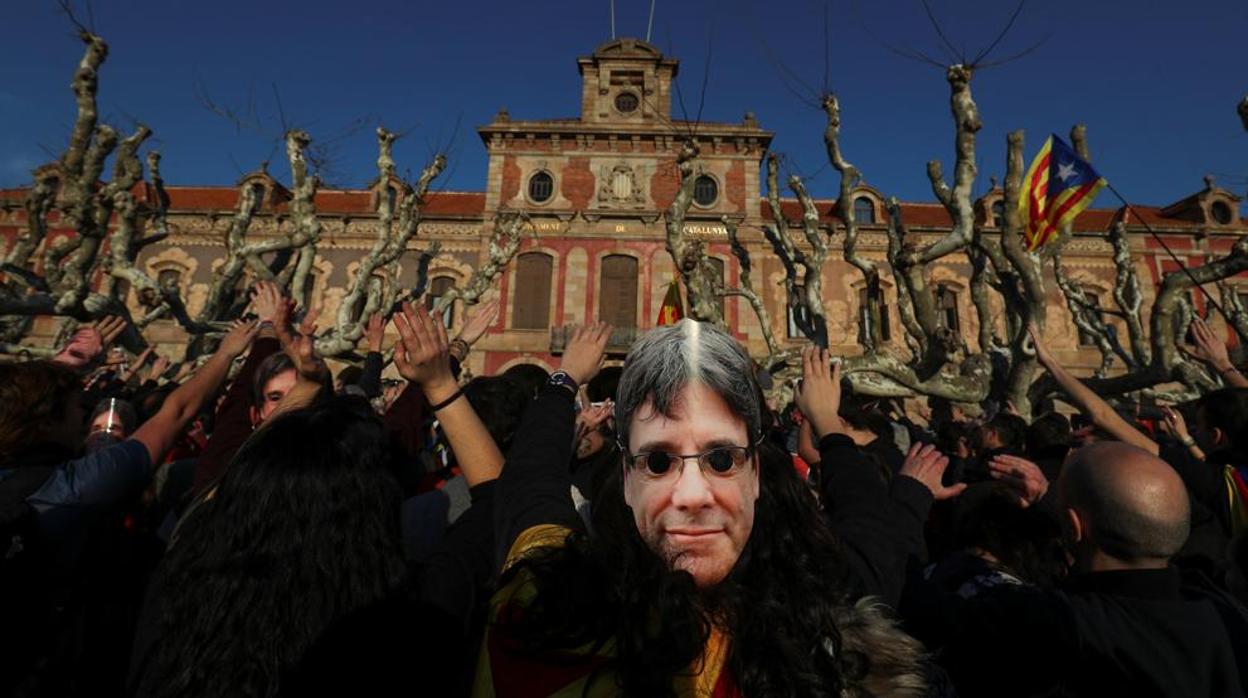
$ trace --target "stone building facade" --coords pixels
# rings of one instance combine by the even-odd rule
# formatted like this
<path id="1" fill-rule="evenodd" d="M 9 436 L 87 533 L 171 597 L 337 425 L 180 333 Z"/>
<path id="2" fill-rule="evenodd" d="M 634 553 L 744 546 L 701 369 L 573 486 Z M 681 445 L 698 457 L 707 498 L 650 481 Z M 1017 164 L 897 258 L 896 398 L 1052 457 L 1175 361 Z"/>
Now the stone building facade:
<path id="1" fill-rule="evenodd" d="M 796 343 L 784 303 L 783 269 L 758 230 L 770 216 L 760 188 L 760 169 L 773 137 L 747 112 L 740 123 L 688 123 L 672 116 L 672 85 L 679 63 L 641 40 L 623 39 L 607 42 L 576 62 L 582 77 L 581 114 L 573 119 L 513 120 L 504 109 L 478 131 L 489 161 L 483 191 L 431 193 L 399 283 L 415 282 L 414 253 L 437 239 L 442 251 L 429 265 L 429 299 L 466 280 L 482 261 L 498 213 L 527 211 L 532 224 L 516 258 L 497 282 L 503 312 L 471 357 L 469 367 L 474 373 L 494 372 L 523 361 L 556 366 L 565 325 L 603 319 L 618 327 L 610 348 L 618 357 L 639 333 L 653 326 L 675 269 L 664 245 L 663 214 L 680 184 L 674 161 L 682 138 L 693 134 L 701 148 L 693 206 L 687 215 L 686 232 L 704 240 L 730 287 L 738 282 L 739 266 L 730 251 L 721 217 L 735 218 L 753 262 L 755 289 L 764 297 L 775 337 Z M 1202 190 L 1169 206 L 1089 210 L 1081 214 L 1062 258 L 1069 275 L 1102 303 L 1112 305 L 1114 269 L 1106 233 L 1118 220 L 1127 223 L 1145 291 L 1145 313 L 1160 275 L 1177 267 L 1145 232 L 1145 223 L 1161 235 L 1189 267 L 1226 252 L 1248 226 L 1239 215 L 1239 198 L 1208 180 Z M 250 186 L 263 197 L 248 238 L 263 238 L 287 227 L 288 191 L 271 175 L 256 171 L 234 186 L 169 187 L 171 237 L 144 250 L 138 264 L 156 279 L 179 286 L 192 314 L 202 305 L 223 252 L 224 238 L 242 186 Z M 377 229 L 377 197 L 395 195 L 386 181 L 361 190 L 321 190 L 314 201 L 324 227 L 310 289 L 325 318 L 333 315 Z M 856 354 L 864 289 L 861 275 L 839 257 L 842 234 L 832 233 L 832 256 L 823 273 L 831 345 L 841 353 Z M 974 343 L 978 322 L 967 291 L 969 264 L 962 255 L 951 255 L 930 266 L 944 321 Z M 864 184 L 853 193 L 862 254 L 887 270 L 884 193 Z M 1077 334 L 1049 272 L 1051 343 L 1068 365 L 1091 368 L 1100 363 L 1096 349 Z M 952 221 L 938 203 L 904 202 L 903 217 L 911 234 L 932 240 L 948 231 Z M 745 301 L 728 297 L 723 304 L 727 326 L 759 355 L 766 352 L 757 317 Z M 24 226 L 23 191 L 0 191 L 0 234 L 9 240 Z M 883 282 L 888 342 L 900 349 L 904 347 L 893 284 L 886 270 Z M 186 336 L 172 321 L 156 321 L 147 335 L 176 357 Z M 977 202 L 977 214 L 989 232 L 999 225 L 1002 192 L 995 188 Z M 833 200 L 818 200 L 822 221 L 836 231 Z M 790 221 L 801 221 L 797 201 L 782 203 Z M 464 307 L 458 302 L 449 319 L 453 328 L 463 324 Z M 44 320 L 35 333 L 51 333 L 52 323 Z"/>

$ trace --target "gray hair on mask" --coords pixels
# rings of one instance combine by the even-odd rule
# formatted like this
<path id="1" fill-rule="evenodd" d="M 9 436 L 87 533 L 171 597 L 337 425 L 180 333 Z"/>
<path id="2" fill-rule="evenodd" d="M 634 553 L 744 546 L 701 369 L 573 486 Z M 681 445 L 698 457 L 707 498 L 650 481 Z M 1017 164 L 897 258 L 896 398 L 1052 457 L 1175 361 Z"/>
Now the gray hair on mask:
<path id="1" fill-rule="evenodd" d="M 697 382 L 718 394 L 732 410 L 745 421 L 751 442 L 755 442 L 761 437 L 763 416 L 760 391 L 756 381 L 752 361 L 741 344 L 729 334 L 713 324 L 684 319 L 676 324 L 652 329 L 634 345 L 626 358 L 616 395 L 615 420 L 622 450 L 627 451 L 632 417 L 648 401 L 655 413 L 670 417 L 677 399 L 690 383 Z"/>

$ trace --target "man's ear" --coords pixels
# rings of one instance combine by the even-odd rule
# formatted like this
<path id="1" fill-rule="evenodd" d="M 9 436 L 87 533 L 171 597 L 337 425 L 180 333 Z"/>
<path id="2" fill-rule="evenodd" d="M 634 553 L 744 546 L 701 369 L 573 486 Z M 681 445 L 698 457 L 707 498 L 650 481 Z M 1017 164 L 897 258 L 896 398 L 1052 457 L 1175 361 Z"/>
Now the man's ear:
<path id="1" fill-rule="evenodd" d="M 1086 535 L 1085 525 L 1081 518 L 1080 514 L 1073 508 L 1068 508 L 1064 510 L 1063 525 L 1068 541 L 1073 544 L 1077 544 L 1081 543 Z"/>
<path id="2" fill-rule="evenodd" d="M 262 421 L 260 411 L 256 407 L 252 406 L 249 409 L 249 417 L 252 427 L 255 428 Z"/>
<path id="3" fill-rule="evenodd" d="M 1227 440 L 1225 432 L 1221 428 L 1213 427 L 1210 431 L 1214 444 L 1221 446 L 1226 445 Z"/>

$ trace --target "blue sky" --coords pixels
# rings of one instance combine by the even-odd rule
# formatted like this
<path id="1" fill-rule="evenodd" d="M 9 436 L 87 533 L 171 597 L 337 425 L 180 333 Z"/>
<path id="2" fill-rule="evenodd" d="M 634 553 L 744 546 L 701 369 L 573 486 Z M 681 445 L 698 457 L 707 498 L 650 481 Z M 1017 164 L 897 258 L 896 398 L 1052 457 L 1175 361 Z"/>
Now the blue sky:
<path id="1" fill-rule="evenodd" d="M 449 147 L 452 164 L 442 189 L 481 190 L 487 158 L 474 129 L 505 105 L 515 118 L 569 117 L 578 114 L 579 80 L 574 59 L 610 37 L 608 0 L 330 2 L 326 0 L 94 1 L 94 26 L 112 46 L 101 77 L 101 112 L 110 123 L 128 128 L 136 117 L 153 128 L 170 184 L 229 184 L 270 157 L 273 172 L 284 180 L 276 90 L 286 119 L 332 145 L 331 183 L 359 187 L 375 175 L 375 143 L 370 127 L 350 134 L 350 125 L 364 120 L 406 132 L 395 152 L 401 169 L 418 170 L 436 146 Z M 1026 129 L 1028 158 L 1050 131 L 1065 135 L 1074 122 L 1086 122 L 1095 164 L 1119 189 L 1138 203 L 1165 204 L 1200 188 L 1202 175 L 1216 173 L 1220 184 L 1242 195 L 1248 184 L 1248 138 L 1234 112 L 1248 89 L 1241 48 L 1248 7 L 1246 0 L 1031 0 L 994 57 L 1005 57 L 1049 37 L 1035 52 L 978 74 L 973 86 L 985 125 L 979 137 L 979 193 L 988 187 L 988 174 L 1003 174 L 1007 130 Z M 792 0 L 658 0 L 652 42 L 681 61 L 680 81 L 688 110 L 696 112 L 701 80 L 708 78 L 703 119 L 738 122 L 747 110 L 777 134 L 773 147 L 824 196 L 835 192 L 836 174 L 823 165 L 822 114 L 804 103 L 783 84 L 785 69 L 816 90 L 826 82 L 842 99 L 844 152 L 879 189 L 907 200 L 932 200 L 924 163 L 937 157 L 952 168 L 952 126 L 942 70 L 892 53 L 885 43 L 942 57 L 942 47 L 918 0 Z M 52 0 L 22 0 L 5 7 L 6 38 L 0 45 L 0 187 L 27 182 L 29 169 L 60 154 L 75 112 L 68 84 L 82 47 Z M 1010 0 L 929 0 L 952 45 L 971 56 L 992 40 L 1014 7 Z M 617 35 L 645 35 L 648 0 L 616 0 Z M 203 107 L 200 91 L 217 103 L 244 113 L 252 103 L 260 130 L 241 129 Z M 1106 193 L 1097 205 L 1115 205 Z"/>

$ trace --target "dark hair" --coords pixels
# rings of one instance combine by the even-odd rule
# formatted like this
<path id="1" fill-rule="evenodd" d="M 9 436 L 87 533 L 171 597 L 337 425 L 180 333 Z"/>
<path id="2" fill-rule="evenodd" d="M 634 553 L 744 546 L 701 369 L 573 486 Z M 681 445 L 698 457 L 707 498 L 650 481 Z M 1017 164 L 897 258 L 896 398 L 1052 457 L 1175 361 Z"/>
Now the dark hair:
<path id="1" fill-rule="evenodd" d="M 615 400 L 619 383 L 623 370 L 622 366 L 608 366 L 601 369 L 597 375 L 587 385 L 587 394 L 591 402 L 602 402 L 608 399 Z"/>
<path id="2" fill-rule="evenodd" d="M 1220 429 L 1228 440 L 1231 447 L 1238 455 L 1248 454 L 1248 388 L 1225 388 L 1205 394 L 1196 401 L 1197 411 L 1203 415 L 1204 426 L 1208 429 Z"/>
<path id="3" fill-rule="evenodd" d="M 138 417 L 134 406 L 126 400 L 110 398 L 104 398 L 98 402 L 88 417 L 88 424 L 93 423 L 96 417 L 107 412 L 111 409 L 116 413 L 122 424 L 123 433 L 128 434 L 132 433 L 138 426 Z"/>
<path id="4" fill-rule="evenodd" d="M 1054 586 L 1065 573 L 1065 552 L 1062 545 L 1060 528 L 1050 517 L 1033 507 L 1021 509 L 1016 502 L 1017 496 L 1004 485 L 994 482 L 973 484 L 958 500 L 953 533 L 954 544 L 961 549 L 977 549 L 993 554 L 999 566 L 1029 583 L 1044 586 Z"/>
<path id="5" fill-rule="evenodd" d="M 1071 447 L 1072 439 L 1072 433 L 1070 422 L 1064 415 L 1050 412 L 1039 416 L 1027 427 L 1025 441 L 1027 454 L 1033 460 L 1044 458 L 1064 458 Z"/>
<path id="6" fill-rule="evenodd" d="M 540 366 L 533 364 L 522 363 L 511 366 L 502 375 L 513 381 L 524 390 L 530 398 L 535 397 L 538 391 L 549 379 L 549 372 Z"/>
<path id="7" fill-rule="evenodd" d="M 54 362 L 41 360 L 22 363 L 0 364 L 0 464 L 9 465 L 20 451 L 38 442 L 47 423 L 63 419 L 70 399 L 78 399 L 81 394 L 81 379 L 72 369 Z"/>
<path id="8" fill-rule="evenodd" d="M 341 369 L 338 373 L 335 379 L 339 384 L 345 386 L 358 384 L 363 374 L 363 370 L 360 366 L 348 365 Z"/>
<path id="9" fill-rule="evenodd" d="M 252 406 L 258 409 L 264 404 L 264 390 L 270 380 L 279 374 L 289 370 L 294 370 L 294 366 L 289 356 L 280 351 L 270 355 L 261 361 L 254 374 L 252 389 Z"/>
<path id="10" fill-rule="evenodd" d="M 849 391 L 843 394 L 838 416 L 855 429 L 868 431 L 879 437 L 892 438 L 893 433 L 890 421 L 881 408 L 883 404 L 876 398 L 865 398 Z"/>
<path id="11" fill-rule="evenodd" d="M 404 565 L 400 531 L 400 489 L 390 470 L 392 464 L 385 429 L 364 400 L 334 397 L 313 407 L 281 415 L 255 432 L 239 451 L 212 496 L 200 500 L 184 518 L 158 576 L 158 589 L 162 589 L 161 637 L 140 677 L 139 696 L 272 696 L 278 692 L 281 674 L 295 665 L 317 638 L 336 620 L 388 596 L 403 581 Z"/>
<path id="12" fill-rule="evenodd" d="M 1004 449 L 1012 452 L 1021 453 L 1024 446 L 1025 435 L 1028 427 L 1026 420 L 1017 415 L 1008 413 L 998 413 L 980 429 L 989 429 L 995 432 Z"/>
<path id="13" fill-rule="evenodd" d="M 733 633 L 728 666 L 744 695 L 839 695 L 843 686 L 865 675 L 872 657 L 843 651 L 836 618 L 849 583 L 834 538 L 786 454 L 765 441 L 759 448 L 760 492 L 751 536 L 729 576 L 712 589 L 699 591 L 688 571 L 672 570 L 642 541 L 624 497 L 621 468 L 614 468 L 594 509 L 592 535 L 572 534 L 565 546 L 541 549 L 504 572 L 503 584 L 522 574 L 531 576 L 537 593 L 521 615 L 500 617 L 498 630 L 519 640 L 525 652 L 543 653 L 598 648 L 614 640 L 615 656 L 591 681 L 613 673 L 626 695 L 672 696 L 672 680 L 701 655 L 715 617 Z"/>
<path id="14" fill-rule="evenodd" d="M 525 410 L 532 399 L 526 388 L 505 376 L 476 377 L 463 387 L 464 394 L 502 452 L 507 452 Z"/>

